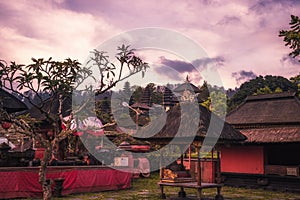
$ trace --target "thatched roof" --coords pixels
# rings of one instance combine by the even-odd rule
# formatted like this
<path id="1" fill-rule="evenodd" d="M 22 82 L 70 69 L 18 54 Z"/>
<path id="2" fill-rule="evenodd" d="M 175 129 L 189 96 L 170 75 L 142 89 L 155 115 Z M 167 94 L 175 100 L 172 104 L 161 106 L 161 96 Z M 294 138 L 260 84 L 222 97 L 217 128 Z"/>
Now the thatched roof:
<path id="1" fill-rule="evenodd" d="M 9 113 L 11 113 L 23 111 L 28 109 L 25 103 L 20 100 L 13 95 L 0 88 L 0 100 L 4 109 Z"/>
<path id="2" fill-rule="evenodd" d="M 295 95 L 295 93 L 286 92 L 286 93 L 269 94 L 263 95 L 252 96 L 248 97 L 244 103 L 236 109 L 227 115 L 226 120 L 229 123 L 233 125 L 270 124 L 281 124 L 296 123 L 300 123 L 300 103 L 299 99 Z"/>
<path id="3" fill-rule="evenodd" d="M 193 84 L 189 82 L 186 82 L 182 84 L 175 88 L 173 91 L 177 93 L 181 93 L 185 91 L 186 90 L 196 93 L 202 92 L 201 91 L 201 90 Z"/>
<path id="4" fill-rule="evenodd" d="M 46 112 L 51 114 L 53 115 L 57 115 L 59 112 L 59 102 L 58 98 L 56 98 L 52 97 L 51 99 L 46 100 L 42 109 Z M 32 108 L 28 110 L 28 112 L 32 118 L 34 118 L 37 120 L 41 121 L 46 119 L 45 115 L 39 109 L 35 107 L 32 107 Z M 72 98 L 66 98 L 63 103 L 63 109 L 62 107 L 63 112 L 63 116 L 69 116 L 71 112 L 72 106 Z M 54 100 L 52 99 L 54 98 Z"/>
<path id="5" fill-rule="evenodd" d="M 187 75 L 185 82 L 174 89 L 174 92 L 178 93 L 182 93 L 186 90 L 187 90 L 193 93 L 193 92 L 196 93 L 200 93 L 201 91 L 200 89 L 190 82 L 189 78 Z"/>
<path id="6" fill-rule="evenodd" d="M 286 92 L 284 93 L 271 94 L 252 96 L 248 97 L 244 103 L 226 117 L 226 121 L 242 132 L 248 138 L 245 142 L 254 143 L 273 143 L 296 142 L 300 142 L 300 100 L 294 93 Z"/>
<path id="7" fill-rule="evenodd" d="M 166 119 L 163 117 L 157 119 L 153 121 L 141 131 L 137 132 L 137 137 L 143 137 L 148 134 L 152 134 L 156 133 L 155 135 L 146 139 L 150 141 L 153 140 L 159 141 L 160 140 L 171 140 L 175 137 L 178 139 L 182 138 L 195 137 L 195 140 L 202 141 L 205 137 L 212 138 L 218 138 L 223 141 L 242 141 L 246 139 L 246 137 L 211 112 L 203 106 L 199 106 L 199 110 L 193 106 L 189 106 L 189 104 L 183 103 L 180 105 L 178 104 L 168 111 L 167 114 Z M 221 131 L 221 136 L 219 131 L 219 130 Z"/>
<path id="8" fill-rule="evenodd" d="M 133 108 L 138 108 L 142 109 L 149 110 L 152 108 L 150 107 L 146 104 L 138 102 L 135 103 L 130 106 Z"/>
<path id="9" fill-rule="evenodd" d="M 285 127 L 273 127 L 259 128 L 245 129 L 241 129 L 240 132 L 242 133 L 248 138 L 246 142 L 253 143 L 279 143 L 296 142 L 300 142 L 300 126 L 289 126 Z"/>

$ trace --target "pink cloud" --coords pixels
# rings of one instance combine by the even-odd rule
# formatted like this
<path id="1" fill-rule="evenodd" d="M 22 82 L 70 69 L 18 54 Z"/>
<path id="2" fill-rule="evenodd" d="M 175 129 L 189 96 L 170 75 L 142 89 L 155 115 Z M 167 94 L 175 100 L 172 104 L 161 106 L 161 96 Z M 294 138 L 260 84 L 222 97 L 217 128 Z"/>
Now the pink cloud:
<path id="1" fill-rule="evenodd" d="M 102 41 L 110 37 L 112 33 L 116 33 L 120 31 L 100 18 L 96 18 L 90 14 L 71 12 L 73 11 L 65 10 L 52 5 L 53 3 L 39 1 L 32 4 L 30 4 L 21 1 L 17 2 L 6 2 L 4 6 L 10 12 L 4 16 L 7 19 L 1 23 L 4 28 L 0 31 L 1 37 L 0 41 L 4 48 L 1 48 L 0 53 L 1 57 L 9 60 L 13 60 L 21 62 L 26 62 L 32 57 L 48 57 L 52 56 L 57 59 L 64 59 L 68 57 L 79 59 L 82 61 L 88 56 L 90 50 L 94 48 Z M 12 13 L 17 13 L 18 17 L 14 17 Z"/>
<path id="2" fill-rule="evenodd" d="M 300 6 L 297 1 L 289 0 L 285 1 L 273 0 L 261 1 L 263 0 L 229 1 L 206 0 L 198 1 L 173 1 L 169 0 L 155 1 L 142 0 L 133 2 L 127 0 L 123 1 L 95 0 L 86 1 L 80 0 L 60 0 L 48 1 L 0 1 L 1 10 L 0 14 L 1 20 L 0 41 L 2 45 L 0 55 L 2 59 L 26 63 L 33 57 L 53 57 L 57 59 L 63 59 L 69 57 L 78 59 L 83 63 L 89 51 L 114 35 L 135 28 L 140 28 L 152 26 L 172 29 L 186 35 L 203 47 L 211 58 L 220 56 L 225 60 L 222 67 L 224 82 L 228 83 L 227 88 L 236 86 L 231 81 L 231 73 L 240 71 L 242 65 L 245 71 L 254 71 L 259 75 L 274 74 L 288 77 L 299 71 L 297 65 L 292 65 L 286 71 L 282 70 L 283 64 L 280 59 L 290 51 L 278 36 L 278 31 L 287 28 L 291 14 L 300 15 Z M 291 64 L 285 61 L 285 65 Z"/>

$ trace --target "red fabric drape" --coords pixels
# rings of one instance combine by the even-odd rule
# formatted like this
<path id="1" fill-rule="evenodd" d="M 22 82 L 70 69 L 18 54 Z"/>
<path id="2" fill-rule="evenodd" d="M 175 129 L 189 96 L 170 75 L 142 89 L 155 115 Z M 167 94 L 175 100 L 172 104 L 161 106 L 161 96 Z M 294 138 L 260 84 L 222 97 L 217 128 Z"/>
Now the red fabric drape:
<path id="1" fill-rule="evenodd" d="M 55 167 L 50 169 L 48 169 L 47 178 L 52 179 L 64 178 L 63 189 L 62 194 L 65 195 L 73 193 L 90 192 L 109 190 L 123 189 L 131 187 L 131 173 L 124 172 L 105 167 L 85 167 L 75 168 L 65 167 L 67 168 L 59 167 Z M 0 199 L 8 198 L 29 197 L 42 197 L 42 190 L 41 186 L 38 181 L 38 168 L 18 169 L 14 167 L 14 170 L 0 170 Z M 55 186 L 53 183 L 53 190 Z"/>

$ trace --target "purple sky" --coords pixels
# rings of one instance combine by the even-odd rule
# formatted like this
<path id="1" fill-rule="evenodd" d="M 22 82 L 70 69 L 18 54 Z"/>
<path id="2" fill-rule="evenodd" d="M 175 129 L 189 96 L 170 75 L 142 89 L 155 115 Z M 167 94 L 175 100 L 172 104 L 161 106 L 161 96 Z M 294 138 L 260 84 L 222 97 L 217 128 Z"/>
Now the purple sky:
<path id="1" fill-rule="evenodd" d="M 0 15 L 1 19 L 0 40 L 1 47 L 0 52 L 0 58 L 9 61 L 15 61 L 19 63 L 29 64 L 31 57 L 37 58 L 42 57 L 47 58 L 51 56 L 55 59 L 61 60 L 69 57 L 84 62 L 89 52 L 113 36 L 132 29 L 148 27 L 159 27 L 173 30 L 185 35 L 193 40 L 204 48 L 209 57 L 196 59 L 192 63 L 188 63 L 176 57 L 161 55 L 157 52 L 150 58 L 157 68 L 151 73 L 166 73 L 165 67 L 174 69 L 177 73 L 168 73 L 164 76 L 171 82 L 178 78 L 182 78 L 191 72 L 192 80 L 195 76 L 191 64 L 195 64 L 205 67 L 209 63 L 214 62 L 219 71 L 225 88 L 238 86 L 243 82 L 258 75 L 280 75 L 288 78 L 299 74 L 300 64 L 287 56 L 289 50 L 278 36 L 279 30 L 288 29 L 291 14 L 300 16 L 300 1 L 294 0 L 281 1 L 277 0 L 237 0 L 233 1 L 201 0 L 180 1 L 168 0 L 150 1 L 146 0 L 132 1 L 88 0 L 60 0 L 52 1 L 48 0 L 40 1 L 21 0 L 17 1 L 0 1 Z"/>

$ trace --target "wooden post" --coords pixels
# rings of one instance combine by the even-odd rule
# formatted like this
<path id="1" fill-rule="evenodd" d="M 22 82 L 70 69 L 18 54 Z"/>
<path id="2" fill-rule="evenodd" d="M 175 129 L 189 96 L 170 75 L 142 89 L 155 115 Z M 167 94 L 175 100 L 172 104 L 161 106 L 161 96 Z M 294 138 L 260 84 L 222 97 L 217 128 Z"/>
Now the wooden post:
<path id="1" fill-rule="evenodd" d="M 163 178 L 163 174 L 162 159 L 162 154 L 160 150 L 160 183 L 161 183 Z M 164 193 L 163 185 L 161 184 L 159 184 L 160 186 L 161 195 L 161 199 L 166 199 L 166 197 Z"/>
<path id="2" fill-rule="evenodd" d="M 197 188 L 197 200 L 201 200 L 202 193 L 202 189 L 201 188 Z"/>
<path id="3" fill-rule="evenodd" d="M 191 167 L 191 146 L 190 144 L 188 151 L 189 151 L 188 155 L 189 153 L 188 158 L 188 166 L 190 171 Z"/>
<path id="4" fill-rule="evenodd" d="M 183 152 L 180 157 L 180 162 L 181 168 L 184 168 L 183 157 Z"/>
<path id="5" fill-rule="evenodd" d="M 201 145 L 199 144 L 195 147 L 197 147 L 197 162 L 198 174 L 197 185 L 200 186 L 201 186 L 202 181 L 202 177 L 201 172 L 202 174 L 201 166 L 200 151 L 200 149 Z M 200 187 L 201 188 L 197 188 L 197 200 L 201 200 L 202 192 L 202 188 Z"/>
<path id="6" fill-rule="evenodd" d="M 164 192 L 163 185 L 160 185 L 161 197 L 161 199 L 166 199 L 166 196 Z"/>
<path id="7" fill-rule="evenodd" d="M 162 160 L 162 154 L 160 150 L 160 180 L 164 179 L 163 178 L 163 173 Z"/>
<path id="8" fill-rule="evenodd" d="M 216 149 L 217 155 L 216 171 L 217 176 L 216 180 L 217 184 L 221 184 L 221 173 L 220 158 L 220 151 L 217 147 Z M 222 187 L 223 186 L 219 185 L 217 187 L 217 194 L 215 198 L 215 199 L 222 200 L 224 199 L 222 195 L 221 196 L 221 191 Z"/>
<path id="9" fill-rule="evenodd" d="M 137 110 L 135 110 L 136 112 L 136 131 L 138 131 L 139 124 L 138 120 L 139 116 L 138 117 L 139 114 Z M 138 107 L 137 109 L 139 109 Z"/>
<path id="10" fill-rule="evenodd" d="M 212 148 L 211 153 L 211 161 L 212 175 L 212 183 L 215 183 L 215 170 L 216 170 L 214 166 L 214 148 Z"/>
<path id="11" fill-rule="evenodd" d="M 22 136 L 21 143 L 21 152 L 25 151 L 24 150 L 24 138 Z"/>
<path id="12" fill-rule="evenodd" d="M 221 151 L 217 150 L 217 162 L 216 166 L 217 170 L 216 168 L 217 178 L 217 183 L 220 184 L 221 182 L 221 173 L 220 158 L 220 152 Z"/>
<path id="13" fill-rule="evenodd" d="M 77 143 L 79 143 L 78 139 L 79 141 L 79 137 L 77 134 L 75 137 L 75 148 L 74 155 L 71 156 L 78 156 L 79 154 L 79 144 Z M 68 150 L 68 154 L 70 157 L 70 153 Z"/>
<path id="14" fill-rule="evenodd" d="M 198 158 L 197 162 L 198 174 L 198 178 L 197 182 L 198 186 L 201 186 L 202 178 L 201 171 L 201 167 L 200 152 L 200 148 L 199 146 L 197 150 L 198 152 Z"/>

